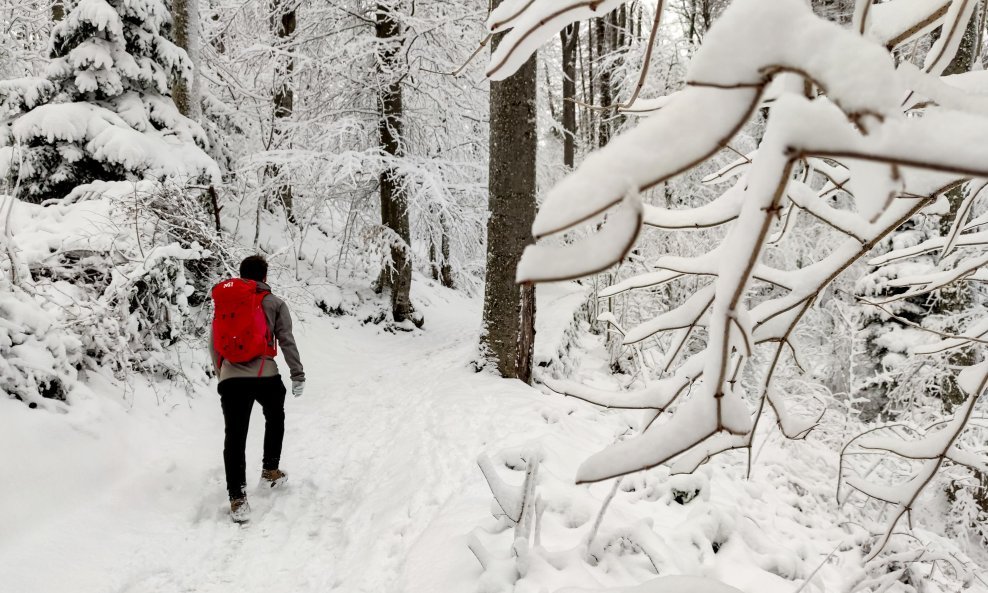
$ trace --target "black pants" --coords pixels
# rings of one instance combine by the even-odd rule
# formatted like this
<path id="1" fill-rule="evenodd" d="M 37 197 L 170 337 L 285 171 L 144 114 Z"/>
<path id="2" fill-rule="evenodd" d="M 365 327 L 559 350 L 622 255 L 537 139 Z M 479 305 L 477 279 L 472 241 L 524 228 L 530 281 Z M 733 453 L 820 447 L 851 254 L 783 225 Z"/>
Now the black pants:
<path id="1" fill-rule="evenodd" d="M 261 378 L 233 378 L 222 381 L 218 386 L 225 423 L 224 460 L 227 488 L 231 500 L 245 496 L 246 480 L 245 450 L 252 407 L 255 400 L 261 405 L 265 419 L 265 430 L 263 448 L 263 469 L 278 469 L 279 465 L 284 434 L 284 407 L 286 390 L 280 376 Z"/>

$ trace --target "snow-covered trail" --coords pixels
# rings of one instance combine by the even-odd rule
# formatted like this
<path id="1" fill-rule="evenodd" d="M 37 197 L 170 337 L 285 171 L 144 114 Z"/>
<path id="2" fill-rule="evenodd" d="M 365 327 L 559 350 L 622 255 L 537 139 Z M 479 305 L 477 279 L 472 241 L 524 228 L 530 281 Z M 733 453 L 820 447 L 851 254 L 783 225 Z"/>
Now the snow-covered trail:
<path id="1" fill-rule="evenodd" d="M 168 412 L 167 421 L 153 404 L 123 412 L 104 397 L 89 398 L 70 414 L 72 429 L 64 428 L 64 419 L 26 410 L 16 402 L 0 402 L 0 450 L 23 451 L 11 468 L 22 490 L 9 480 L 0 481 L 0 522 L 14 527 L 0 534 L 0 580 L 4 590 L 45 593 L 225 592 L 440 591 L 445 573 L 452 582 L 480 570 L 461 542 L 444 541 L 415 546 L 431 522 L 448 522 L 450 527 L 429 532 L 466 534 L 472 521 L 456 522 L 463 513 L 475 517 L 489 507 L 490 496 L 473 460 L 488 442 L 498 443 L 514 432 L 535 430 L 541 421 L 530 405 L 511 405 L 543 399 L 522 384 L 471 372 L 467 364 L 475 350 L 477 305 L 451 293 L 430 293 L 425 308 L 428 331 L 393 335 L 348 318 L 311 320 L 298 333 L 309 382 L 303 399 L 288 401 L 283 468 L 291 474 L 288 489 L 264 492 L 253 484 L 259 475 L 263 419 L 256 405 L 248 447 L 248 494 L 254 513 L 245 528 L 228 521 L 222 478 L 222 420 L 216 396 L 209 392 Z"/>

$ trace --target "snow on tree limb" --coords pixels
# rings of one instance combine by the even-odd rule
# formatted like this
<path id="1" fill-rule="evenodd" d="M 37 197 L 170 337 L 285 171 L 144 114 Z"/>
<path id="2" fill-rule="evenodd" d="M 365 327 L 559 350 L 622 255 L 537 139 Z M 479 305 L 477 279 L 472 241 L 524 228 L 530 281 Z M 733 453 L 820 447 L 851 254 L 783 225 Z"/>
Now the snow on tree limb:
<path id="1" fill-rule="evenodd" d="M 918 470 L 914 472 L 903 482 L 893 485 L 877 484 L 861 476 L 848 476 L 843 480 L 852 488 L 870 497 L 895 505 L 889 517 L 885 530 L 868 556 L 869 560 L 875 558 L 886 546 L 901 518 L 910 511 L 945 460 L 951 460 L 957 463 L 980 463 L 954 445 L 967 426 L 977 402 L 988 387 L 988 361 L 963 369 L 958 377 L 958 385 L 968 397 L 950 420 L 912 441 L 883 438 L 854 439 L 859 448 L 885 451 L 907 459 L 924 460 Z"/>
<path id="2" fill-rule="evenodd" d="M 560 2 L 536 2 L 532 0 L 514 0 L 501 3 L 488 17 L 488 27 L 492 33 L 498 33 L 510 28 L 491 57 L 491 66 L 488 70 L 488 76 L 493 80 L 502 80 L 516 71 L 538 48 L 551 39 L 570 23 L 604 15 L 624 3 L 627 0 L 564 0 Z"/>
<path id="3" fill-rule="evenodd" d="M 661 380 L 640 391 L 616 392 L 592 388 L 572 381 L 545 378 L 543 382 L 546 387 L 559 394 L 574 397 L 604 407 L 620 409 L 642 409 L 663 410 L 671 404 L 692 383 L 688 377 L 674 377 Z"/>
<path id="4" fill-rule="evenodd" d="M 630 186 L 645 190 L 688 169 L 705 160 L 720 149 L 720 143 L 731 139 L 757 105 L 758 90 L 749 88 L 726 90 L 704 87 L 690 87 L 683 91 L 667 106 L 632 130 L 615 138 L 603 149 L 588 156 L 574 173 L 549 190 L 533 227 L 533 235 L 540 237 L 561 232 L 606 210 L 621 200 Z M 701 121 L 705 123 L 694 132 L 684 133 L 684 127 Z"/>
<path id="5" fill-rule="evenodd" d="M 662 430 L 651 429 L 639 436 L 615 443 L 588 458 L 580 467 L 576 476 L 577 483 L 595 482 L 657 466 L 689 450 L 717 432 L 716 405 L 712 398 L 690 397 L 680 406 L 670 421 L 662 425 Z"/>
<path id="6" fill-rule="evenodd" d="M 953 0 L 943 18 L 943 30 L 941 35 L 934 43 L 926 57 L 924 65 L 924 71 L 931 74 L 938 75 L 942 74 L 956 54 L 971 18 L 979 2 L 975 0 Z"/>
<path id="7" fill-rule="evenodd" d="M 741 175 L 746 172 L 757 152 L 757 150 L 745 155 L 741 155 L 738 159 L 722 168 L 718 171 L 703 178 L 701 182 L 705 184 L 714 184 L 723 182 L 733 177 Z"/>
<path id="8" fill-rule="evenodd" d="M 644 206 L 644 224 L 652 227 L 669 230 L 696 229 L 718 226 L 725 224 L 738 216 L 744 196 L 744 186 L 745 180 L 743 176 L 733 187 L 718 198 L 700 207 L 689 209 L 669 209 L 648 205 Z"/>
<path id="9" fill-rule="evenodd" d="M 987 317 L 974 324 L 970 327 L 958 337 L 946 339 L 940 341 L 932 344 L 915 347 L 913 351 L 916 354 L 931 354 L 947 350 L 964 346 L 970 344 L 973 340 L 982 339 L 988 334 L 988 317 Z"/>
<path id="10" fill-rule="evenodd" d="M 601 290 L 599 294 L 599 298 L 608 298 L 627 291 L 639 288 L 659 286 L 686 275 L 683 273 L 666 270 L 660 271 L 636 276 Z"/>
<path id="11" fill-rule="evenodd" d="M 942 23 L 952 0 L 894 0 L 870 6 L 866 32 L 869 37 L 890 48 L 897 47 L 930 32 Z"/>
<path id="12" fill-rule="evenodd" d="M 527 246 L 517 269 L 517 282 L 546 282 L 573 279 L 599 272 L 622 260 L 633 247 L 642 226 L 642 207 L 640 199 L 636 194 L 629 194 L 621 205 L 610 213 L 598 232 L 586 238 L 570 244 L 559 245 L 543 243 Z"/>
<path id="13" fill-rule="evenodd" d="M 629 330 L 624 339 L 624 344 L 634 344 L 642 341 L 658 333 L 678 329 L 692 328 L 701 325 L 701 319 L 709 310 L 713 302 L 715 287 L 711 284 L 695 292 L 685 303 L 678 307 L 660 315 L 654 319 L 644 322 Z"/>
<path id="14" fill-rule="evenodd" d="M 988 184 L 988 180 L 981 179 L 968 185 L 966 189 L 966 195 L 959 208 L 950 229 L 944 239 L 944 245 L 940 257 L 940 264 L 947 257 L 956 246 L 962 229 L 976 200 Z"/>
<path id="15" fill-rule="evenodd" d="M 510 486 L 499 476 L 493 463 L 486 454 L 480 454 L 477 459 L 478 465 L 486 479 L 496 501 L 507 517 L 517 523 L 521 518 L 523 507 L 522 496 L 516 491 L 516 487 Z"/>

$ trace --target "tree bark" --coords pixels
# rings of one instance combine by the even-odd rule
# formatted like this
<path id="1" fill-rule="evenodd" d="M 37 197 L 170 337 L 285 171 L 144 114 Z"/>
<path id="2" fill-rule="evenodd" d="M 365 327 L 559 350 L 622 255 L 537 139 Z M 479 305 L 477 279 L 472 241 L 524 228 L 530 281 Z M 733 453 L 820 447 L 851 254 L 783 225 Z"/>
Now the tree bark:
<path id="1" fill-rule="evenodd" d="M 173 30 L 174 40 L 177 45 L 186 51 L 193 66 L 193 72 L 189 80 L 179 77 L 172 81 L 171 95 L 180 113 L 192 119 L 198 119 L 199 112 L 197 87 L 198 55 L 198 13 L 196 0 L 172 0 Z"/>
<path id="2" fill-rule="evenodd" d="M 575 143 L 577 131 L 576 110 L 576 69 L 577 49 L 579 41 L 579 21 L 566 27 L 560 32 L 562 49 L 562 122 L 564 133 L 564 164 L 571 169 L 575 162 Z"/>
<path id="3" fill-rule="evenodd" d="M 609 15 L 595 19 L 594 23 L 596 28 L 595 35 L 597 58 L 600 62 L 598 67 L 599 71 L 598 79 L 600 98 L 600 107 L 603 109 L 598 112 L 598 146 L 603 147 L 610 141 L 610 132 L 608 115 L 613 102 L 611 84 L 610 68 L 601 62 L 613 50 L 611 42 L 612 31 Z"/>
<path id="4" fill-rule="evenodd" d="M 445 214 L 439 214 L 440 226 L 440 241 L 437 246 L 435 235 L 430 233 L 430 240 L 429 251 L 431 276 L 433 280 L 438 281 L 446 288 L 454 288 L 451 262 L 450 261 L 450 249 L 449 232 Z"/>
<path id="5" fill-rule="evenodd" d="M 536 57 L 534 54 L 515 74 L 503 81 L 491 82 L 490 103 L 489 217 L 488 224 L 485 293 L 481 345 L 482 354 L 493 362 L 502 376 L 530 382 L 534 341 L 535 292 L 532 286 L 519 286 L 515 281 L 516 269 L 524 248 L 533 241 L 530 232 L 536 209 L 536 161 L 537 141 L 536 118 Z M 496 36 L 493 42 L 495 48 L 500 39 Z M 501 3 L 495 0 L 494 7 Z"/>
<path id="6" fill-rule="evenodd" d="M 63 20 L 65 16 L 65 11 L 64 4 L 63 0 L 53 0 L 51 7 L 51 17 L 54 22 L 58 22 Z"/>
<path id="7" fill-rule="evenodd" d="M 577 71 L 581 80 L 578 88 L 581 92 L 581 101 L 585 104 L 592 104 L 593 100 L 592 94 L 591 69 L 591 57 L 587 55 L 590 51 L 589 39 L 592 28 L 588 26 L 587 31 L 588 44 L 585 51 L 583 40 L 578 29 L 576 33 Z M 591 119 L 590 110 L 584 107 L 578 111 L 577 122 L 577 129 L 581 137 L 582 143 L 587 146 L 591 145 L 590 141 Z"/>
<path id="8" fill-rule="evenodd" d="M 431 278 L 435 281 L 439 281 L 440 275 L 439 251 L 437 248 L 436 241 L 434 235 L 430 234 L 429 239 L 429 252 L 430 270 Z"/>
<path id="9" fill-rule="evenodd" d="M 440 267 L 440 281 L 442 285 L 447 288 L 454 288 L 454 284 L 451 264 L 450 259 L 450 234 L 446 215 L 442 214 L 440 218 L 440 224 L 442 232 L 441 241 L 441 249 L 440 247 L 442 261 Z"/>
<path id="10" fill-rule="evenodd" d="M 418 324 L 410 298 L 412 278 L 410 226 L 407 201 L 401 177 L 394 167 L 389 167 L 380 174 L 380 193 L 382 224 L 394 232 L 397 238 L 391 245 L 392 268 L 382 271 L 380 286 L 390 290 L 392 316 L 397 323 L 409 319 Z M 381 151 L 391 157 L 400 157 L 404 154 L 401 142 L 403 109 L 400 68 L 401 27 L 390 4 L 378 3 L 376 13 L 375 28 L 379 46 L 378 74 L 380 78 L 378 103 L 379 107 L 379 132 Z"/>
<path id="11" fill-rule="evenodd" d="M 284 133 L 285 123 L 291 119 L 294 111 L 294 94 L 291 84 L 291 77 L 294 70 L 294 58 L 288 56 L 278 58 L 274 81 L 272 137 L 279 139 Z M 281 44 L 293 36 L 297 27 L 296 8 L 287 0 L 271 0 L 271 27 Z M 290 221 L 295 222 L 293 189 L 290 183 L 283 183 L 277 190 L 277 199 L 283 206 Z M 270 166 L 270 175 L 275 178 L 280 175 L 280 167 Z"/>
<path id="12" fill-rule="evenodd" d="M 596 60 L 600 57 L 596 50 L 597 44 L 594 24 L 591 20 L 587 25 L 587 42 L 585 68 L 585 79 L 587 83 L 585 98 L 585 103 L 592 105 L 599 105 L 598 94 L 598 80 L 595 72 L 597 67 Z M 586 143 L 589 148 L 597 145 L 597 133 L 599 129 L 599 114 L 597 109 L 584 109 L 587 118 L 586 133 Z"/>

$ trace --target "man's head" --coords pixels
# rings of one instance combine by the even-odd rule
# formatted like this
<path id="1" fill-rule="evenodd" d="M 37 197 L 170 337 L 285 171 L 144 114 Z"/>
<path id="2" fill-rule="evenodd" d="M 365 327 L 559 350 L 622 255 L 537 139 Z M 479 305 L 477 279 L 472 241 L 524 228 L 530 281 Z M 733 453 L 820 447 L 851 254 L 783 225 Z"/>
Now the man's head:
<path id="1" fill-rule="evenodd" d="M 254 255 L 246 258 L 240 263 L 240 274 L 241 278 L 262 282 L 266 282 L 268 265 L 264 257 L 260 255 Z"/>

